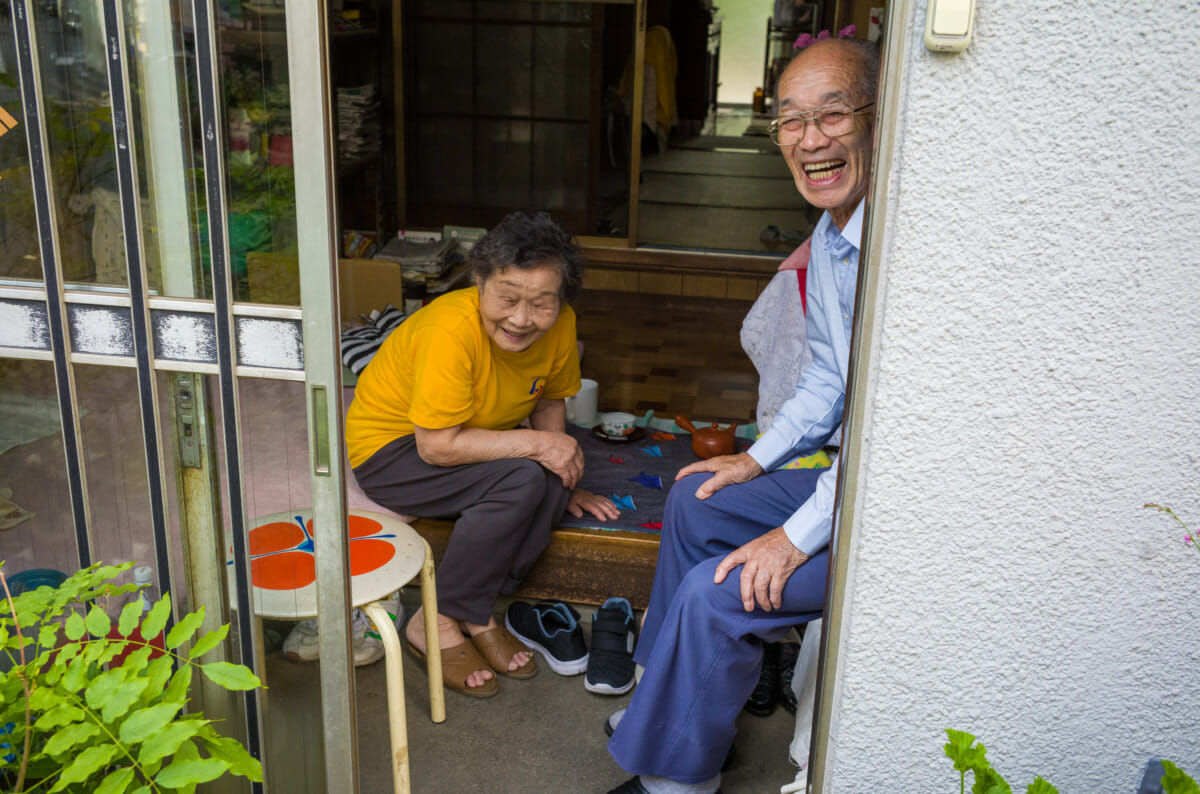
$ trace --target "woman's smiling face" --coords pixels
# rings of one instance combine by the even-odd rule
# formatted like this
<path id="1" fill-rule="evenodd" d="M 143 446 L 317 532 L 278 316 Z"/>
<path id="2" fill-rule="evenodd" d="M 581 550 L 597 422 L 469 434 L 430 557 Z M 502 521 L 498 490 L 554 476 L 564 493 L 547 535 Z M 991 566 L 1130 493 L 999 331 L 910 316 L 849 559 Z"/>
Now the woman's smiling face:
<path id="1" fill-rule="evenodd" d="M 527 269 L 512 267 L 500 269 L 484 282 L 478 284 L 480 296 L 479 310 L 485 332 L 500 349 L 511 352 L 523 352 L 554 326 L 561 308 L 562 269 L 552 264 Z"/>

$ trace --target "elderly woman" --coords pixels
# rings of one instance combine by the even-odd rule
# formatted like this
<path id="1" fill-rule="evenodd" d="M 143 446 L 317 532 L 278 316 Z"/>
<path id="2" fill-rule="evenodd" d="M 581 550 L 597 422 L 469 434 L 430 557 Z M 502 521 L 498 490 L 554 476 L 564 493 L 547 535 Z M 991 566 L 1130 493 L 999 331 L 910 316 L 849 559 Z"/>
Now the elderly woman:
<path id="1" fill-rule="evenodd" d="M 549 542 L 551 532 L 565 510 L 582 517 L 584 510 L 605 521 L 619 514 L 609 500 L 578 488 L 584 460 L 577 442 L 565 432 L 565 398 L 578 391 L 580 383 L 574 312 L 567 303 L 581 288 L 584 260 L 571 238 L 545 214 L 512 213 L 476 245 L 470 254 L 476 286 L 445 294 L 417 312 L 388 337 L 360 377 L 346 419 L 347 446 L 355 478 L 368 496 L 398 513 L 457 519 L 438 572 L 439 643 L 447 686 L 471 696 L 488 698 L 499 690 L 493 671 L 515 678 L 529 678 L 538 671 L 530 651 L 497 623 L 492 613 L 498 594 L 512 592 Z M 419 610 L 405 630 L 411 651 L 423 657 L 426 643 Z"/>

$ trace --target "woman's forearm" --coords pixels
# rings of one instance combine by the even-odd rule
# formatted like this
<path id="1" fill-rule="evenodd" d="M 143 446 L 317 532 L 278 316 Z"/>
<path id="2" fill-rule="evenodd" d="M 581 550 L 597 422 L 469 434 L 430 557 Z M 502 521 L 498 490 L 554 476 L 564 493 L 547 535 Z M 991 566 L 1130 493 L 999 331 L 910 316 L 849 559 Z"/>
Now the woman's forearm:
<path id="1" fill-rule="evenodd" d="M 543 431 L 520 428 L 504 431 L 499 431 L 455 426 L 455 427 L 433 430 L 417 427 L 415 431 L 418 454 L 427 464 L 444 467 L 470 464 L 509 458 L 535 458 Z"/>
<path id="2" fill-rule="evenodd" d="M 536 404 L 530 416 L 530 423 L 535 430 L 565 433 L 566 429 L 566 412 L 565 401 L 561 399 L 553 400 L 540 399 Z"/>

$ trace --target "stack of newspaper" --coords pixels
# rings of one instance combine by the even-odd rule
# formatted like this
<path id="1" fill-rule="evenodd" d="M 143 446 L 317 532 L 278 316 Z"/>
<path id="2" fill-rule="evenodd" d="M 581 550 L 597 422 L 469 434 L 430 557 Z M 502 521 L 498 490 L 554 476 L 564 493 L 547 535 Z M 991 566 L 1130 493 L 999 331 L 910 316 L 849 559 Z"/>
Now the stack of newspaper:
<path id="1" fill-rule="evenodd" d="M 339 159 L 343 164 L 378 154 L 380 146 L 379 103 L 374 83 L 358 86 L 337 88 L 337 111 L 339 150 Z"/>

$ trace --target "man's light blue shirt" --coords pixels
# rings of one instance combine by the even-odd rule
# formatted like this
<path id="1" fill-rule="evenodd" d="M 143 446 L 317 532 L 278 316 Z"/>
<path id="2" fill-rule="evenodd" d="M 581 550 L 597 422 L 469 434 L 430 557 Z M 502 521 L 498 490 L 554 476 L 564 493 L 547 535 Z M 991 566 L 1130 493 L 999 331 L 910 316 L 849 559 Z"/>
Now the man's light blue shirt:
<path id="1" fill-rule="evenodd" d="M 797 456 L 812 454 L 826 444 L 842 422 L 847 378 L 864 209 L 864 201 L 860 201 L 844 230 L 839 230 L 828 212 L 823 214 L 814 231 L 807 277 L 806 331 L 813 360 L 801 375 L 795 394 L 781 407 L 770 427 L 747 452 L 768 472 Z M 829 543 L 836 482 L 836 465 L 821 474 L 813 494 L 783 525 L 790 542 L 810 557 Z"/>

